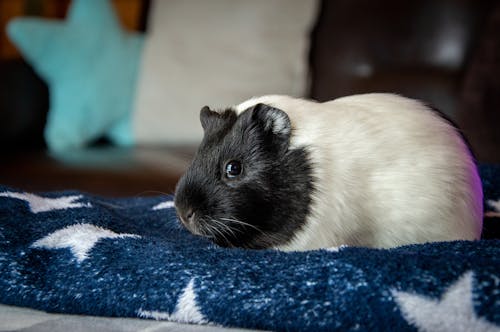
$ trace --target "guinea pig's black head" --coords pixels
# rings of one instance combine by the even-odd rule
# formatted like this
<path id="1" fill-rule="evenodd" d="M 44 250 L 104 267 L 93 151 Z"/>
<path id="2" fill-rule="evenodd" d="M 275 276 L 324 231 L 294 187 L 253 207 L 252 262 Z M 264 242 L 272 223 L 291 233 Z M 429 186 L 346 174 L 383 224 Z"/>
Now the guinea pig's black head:
<path id="1" fill-rule="evenodd" d="M 292 127 L 288 115 L 281 110 L 264 104 L 257 104 L 238 115 L 232 108 L 217 113 L 204 106 L 200 113 L 201 124 L 204 130 L 204 138 L 190 166 L 177 185 L 175 203 L 178 215 L 185 227 L 195 234 L 207 237 L 219 245 L 228 247 L 265 248 L 276 246 L 291 240 L 297 230 L 304 224 L 309 211 L 313 186 L 311 166 L 306 149 L 290 149 L 290 138 L 292 134 Z"/>

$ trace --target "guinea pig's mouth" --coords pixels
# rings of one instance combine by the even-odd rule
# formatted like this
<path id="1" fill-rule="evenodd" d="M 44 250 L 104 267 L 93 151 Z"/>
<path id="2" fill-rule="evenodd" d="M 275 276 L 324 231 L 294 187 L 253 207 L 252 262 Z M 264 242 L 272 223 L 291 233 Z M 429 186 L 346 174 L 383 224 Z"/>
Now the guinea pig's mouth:
<path id="1" fill-rule="evenodd" d="M 199 224 L 195 219 L 196 216 L 193 215 L 193 217 L 191 220 L 187 220 L 183 217 L 179 215 L 178 216 L 178 217 L 184 227 L 190 232 L 195 235 L 200 236 L 206 236 L 201 227 L 199 227 Z"/>
<path id="2" fill-rule="evenodd" d="M 183 226 L 194 235 L 204 237 L 209 239 L 218 245 L 224 247 L 234 247 L 233 241 L 235 240 L 237 229 L 229 225 L 221 219 L 221 220 L 208 216 L 199 216 L 195 215 L 187 220 L 181 216 L 178 216 Z"/>
<path id="3" fill-rule="evenodd" d="M 194 235 L 206 238 L 213 242 L 219 246 L 229 248 L 240 247 L 252 249 L 261 249 L 268 248 L 277 243 L 284 242 L 277 234 L 264 231 L 256 226 L 235 218 L 223 216 L 218 217 L 206 215 L 202 215 L 196 212 L 192 212 L 185 214 L 178 213 L 178 217 L 184 227 Z"/>

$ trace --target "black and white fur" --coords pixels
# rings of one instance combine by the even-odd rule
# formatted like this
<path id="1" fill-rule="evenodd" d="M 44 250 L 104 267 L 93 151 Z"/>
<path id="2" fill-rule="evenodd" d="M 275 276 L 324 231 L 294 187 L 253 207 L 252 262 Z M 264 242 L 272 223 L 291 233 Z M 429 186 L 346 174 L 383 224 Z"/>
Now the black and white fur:
<path id="1" fill-rule="evenodd" d="M 177 211 L 184 225 L 193 233 L 211 238 L 216 243 L 223 246 L 251 248 L 276 248 L 284 250 L 306 250 L 344 245 L 379 247 L 391 247 L 405 244 L 462 239 L 479 239 L 482 226 L 482 188 L 475 164 L 467 147 L 454 127 L 422 103 L 392 94 L 367 94 L 345 97 L 324 103 L 275 95 L 254 98 L 232 108 L 215 112 L 205 106 L 200 115 L 205 136 L 191 165 L 178 184 L 175 201 Z M 239 160 L 243 166 L 241 175 L 235 179 L 225 178 L 224 167 L 229 160 Z"/>

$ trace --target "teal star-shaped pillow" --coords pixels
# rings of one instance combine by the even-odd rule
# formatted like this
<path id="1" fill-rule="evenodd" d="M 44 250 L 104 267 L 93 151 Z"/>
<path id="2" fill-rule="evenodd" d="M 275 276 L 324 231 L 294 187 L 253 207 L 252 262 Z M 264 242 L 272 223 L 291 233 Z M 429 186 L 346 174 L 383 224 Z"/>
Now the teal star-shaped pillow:
<path id="1" fill-rule="evenodd" d="M 50 94 L 50 108 L 45 129 L 45 139 L 49 148 L 53 151 L 61 151 L 71 148 L 81 147 L 102 136 L 108 136 L 114 144 L 129 145 L 133 142 L 131 120 L 135 88 L 144 41 L 144 35 L 125 31 L 121 26 L 108 0 L 74 0 L 69 10 L 67 20 L 60 21 L 32 18 L 18 18 L 9 23 L 7 31 L 9 36 L 38 73 L 48 83 Z"/>

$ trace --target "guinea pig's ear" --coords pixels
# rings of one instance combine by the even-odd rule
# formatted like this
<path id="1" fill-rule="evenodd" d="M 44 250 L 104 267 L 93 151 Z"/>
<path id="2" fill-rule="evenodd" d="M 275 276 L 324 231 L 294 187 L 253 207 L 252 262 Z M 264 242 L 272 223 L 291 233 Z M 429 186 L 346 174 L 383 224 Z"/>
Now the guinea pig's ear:
<path id="1" fill-rule="evenodd" d="M 200 112 L 200 121 L 203 128 L 205 132 L 209 131 L 220 130 L 229 126 L 235 123 L 237 117 L 235 112 L 231 109 L 220 112 L 212 111 L 208 106 L 204 106 Z"/>
<path id="2" fill-rule="evenodd" d="M 216 112 L 212 111 L 208 106 L 205 106 L 201 109 L 200 114 L 200 121 L 203 129 L 206 130 L 210 125 L 212 121 L 210 120 L 217 115 Z"/>
<path id="3" fill-rule="evenodd" d="M 252 110 L 252 120 L 257 121 L 265 133 L 272 135 L 272 141 L 287 149 L 291 133 L 291 123 L 288 115 L 283 111 L 277 108 L 261 103 L 254 106 Z"/>

